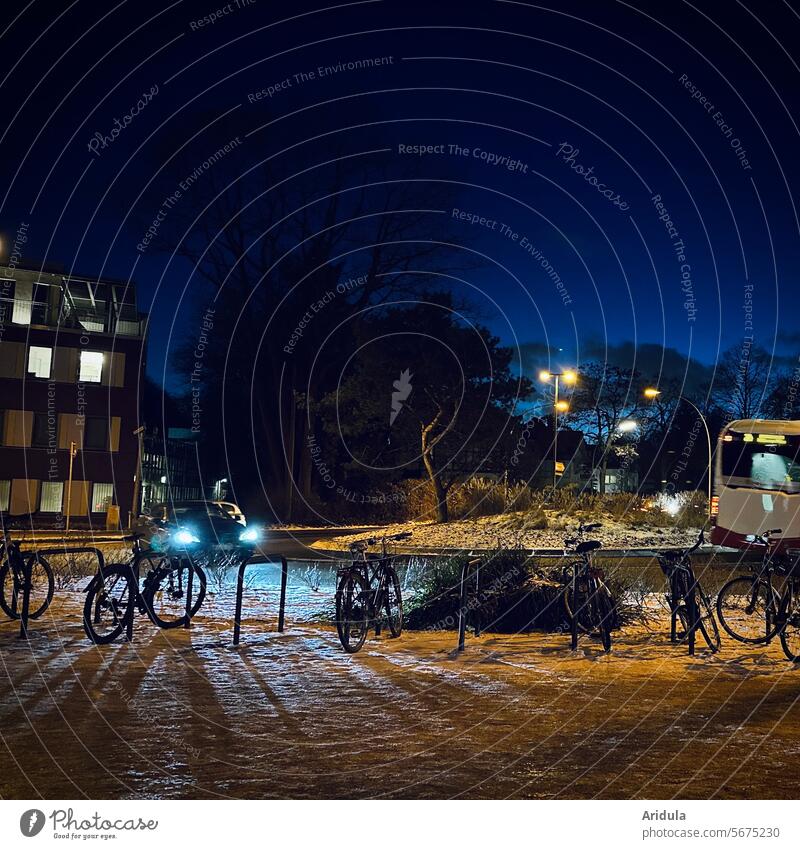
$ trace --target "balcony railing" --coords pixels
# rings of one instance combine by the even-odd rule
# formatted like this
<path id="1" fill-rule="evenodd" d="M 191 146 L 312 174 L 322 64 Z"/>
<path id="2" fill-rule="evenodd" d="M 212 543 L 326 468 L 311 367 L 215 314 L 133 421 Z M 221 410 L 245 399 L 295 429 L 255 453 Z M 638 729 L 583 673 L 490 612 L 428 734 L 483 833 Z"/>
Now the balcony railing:
<path id="1" fill-rule="evenodd" d="M 37 325 L 41 326 L 80 329 L 90 332 L 114 333 L 124 336 L 141 336 L 143 331 L 143 321 L 139 319 L 134 310 L 127 310 L 118 316 L 106 311 L 93 311 L 79 312 L 72 310 L 62 311 L 60 314 L 45 302 L 0 297 L 0 322 L 26 326 Z"/>

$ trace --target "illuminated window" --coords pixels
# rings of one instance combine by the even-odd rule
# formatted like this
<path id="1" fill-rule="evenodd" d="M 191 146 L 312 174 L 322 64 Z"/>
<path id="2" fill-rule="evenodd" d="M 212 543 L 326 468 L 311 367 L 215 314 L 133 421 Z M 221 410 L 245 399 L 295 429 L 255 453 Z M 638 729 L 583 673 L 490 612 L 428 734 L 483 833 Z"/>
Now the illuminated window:
<path id="1" fill-rule="evenodd" d="M 11 481 L 9 480 L 0 480 L 0 511 L 7 512 L 9 508 L 10 491 Z"/>
<path id="2" fill-rule="evenodd" d="M 103 352 L 91 351 L 81 351 L 80 356 L 79 382 L 101 383 L 104 356 Z"/>
<path id="3" fill-rule="evenodd" d="M 30 346 L 28 357 L 27 372 L 36 377 L 49 379 L 51 375 L 52 349 L 50 347 Z"/>
<path id="4" fill-rule="evenodd" d="M 92 504 L 92 512 L 106 512 L 109 505 L 113 503 L 113 483 L 96 483 L 93 485 Z"/>
<path id="5" fill-rule="evenodd" d="M 63 494 L 63 482 L 42 481 L 41 491 L 40 512 L 59 513 L 61 510 Z"/>

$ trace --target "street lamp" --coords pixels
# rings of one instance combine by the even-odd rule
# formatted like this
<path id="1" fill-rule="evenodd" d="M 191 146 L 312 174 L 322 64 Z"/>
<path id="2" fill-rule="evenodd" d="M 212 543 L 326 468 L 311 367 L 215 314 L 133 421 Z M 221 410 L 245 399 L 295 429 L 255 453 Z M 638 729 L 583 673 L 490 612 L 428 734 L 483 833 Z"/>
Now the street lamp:
<path id="1" fill-rule="evenodd" d="M 619 423 L 617 428 L 619 432 L 624 433 L 630 432 L 637 429 L 640 424 L 636 421 L 631 419 L 627 419 L 619 422 Z"/>
<path id="2" fill-rule="evenodd" d="M 559 400 L 559 381 L 562 380 L 569 385 L 574 385 L 578 376 L 576 371 L 572 370 L 566 370 L 562 372 L 551 372 L 547 370 L 542 370 L 539 374 L 540 381 L 547 383 L 554 378 L 554 403 L 553 408 L 554 422 L 553 445 L 553 487 L 555 492 L 558 480 L 557 463 L 557 446 L 558 416 L 559 412 L 564 413 L 569 412 L 569 405 L 567 401 Z"/>
<path id="3" fill-rule="evenodd" d="M 701 410 L 689 399 L 683 395 L 677 395 L 678 402 L 683 401 L 688 404 L 694 409 L 702 423 L 706 432 L 707 440 L 708 459 L 707 482 L 708 515 L 711 519 L 712 485 L 712 478 L 713 474 L 712 463 L 712 447 L 709 426 Z M 661 394 L 660 390 L 654 387 L 646 387 L 643 392 L 644 396 L 649 399 L 654 400 Z"/>

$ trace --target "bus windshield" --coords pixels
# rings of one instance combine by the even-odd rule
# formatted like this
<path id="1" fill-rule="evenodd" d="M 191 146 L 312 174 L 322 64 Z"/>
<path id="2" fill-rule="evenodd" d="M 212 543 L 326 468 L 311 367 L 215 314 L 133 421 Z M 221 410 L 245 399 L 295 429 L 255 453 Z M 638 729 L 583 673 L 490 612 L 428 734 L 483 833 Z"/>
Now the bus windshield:
<path id="1" fill-rule="evenodd" d="M 722 473 L 724 486 L 749 487 L 766 490 L 800 493 L 800 437 L 777 434 L 752 434 L 728 433 L 721 442 L 722 458 Z"/>

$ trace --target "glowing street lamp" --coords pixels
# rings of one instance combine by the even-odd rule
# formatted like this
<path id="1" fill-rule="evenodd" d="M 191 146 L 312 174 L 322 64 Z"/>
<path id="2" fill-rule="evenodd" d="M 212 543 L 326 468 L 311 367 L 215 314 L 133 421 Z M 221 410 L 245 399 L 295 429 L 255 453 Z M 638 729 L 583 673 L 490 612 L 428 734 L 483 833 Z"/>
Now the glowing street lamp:
<path id="1" fill-rule="evenodd" d="M 677 395 L 678 402 L 683 401 L 688 404 L 695 410 L 705 429 L 707 440 L 708 457 L 707 482 L 708 514 L 710 519 L 712 515 L 711 511 L 712 495 L 712 450 L 710 432 L 707 422 L 702 412 L 693 402 L 683 395 Z M 661 395 L 661 391 L 654 387 L 646 387 L 643 391 L 644 396 L 649 399 L 654 400 Z"/>
<path id="2" fill-rule="evenodd" d="M 619 423 L 617 428 L 619 432 L 624 433 L 632 432 L 638 428 L 639 424 L 637 421 L 631 419 L 627 419 L 620 422 Z"/>
<path id="3" fill-rule="evenodd" d="M 548 383 L 553 379 L 554 383 L 554 404 L 553 408 L 554 422 L 553 445 L 553 486 L 555 491 L 558 479 L 557 464 L 557 446 L 558 416 L 559 412 L 564 413 L 569 412 L 569 405 L 567 401 L 559 400 L 559 381 L 561 380 L 570 385 L 574 385 L 578 377 L 577 372 L 573 370 L 566 370 L 562 372 L 551 372 L 547 370 L 543 370 L 539 372 L 539 378 L 541 382 Z"/>

